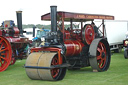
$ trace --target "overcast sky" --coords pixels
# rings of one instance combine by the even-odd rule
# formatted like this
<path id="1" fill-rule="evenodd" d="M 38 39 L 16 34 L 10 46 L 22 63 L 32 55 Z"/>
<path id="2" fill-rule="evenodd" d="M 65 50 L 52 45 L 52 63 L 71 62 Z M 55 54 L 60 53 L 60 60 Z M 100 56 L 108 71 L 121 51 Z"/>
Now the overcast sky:
<path id="1" fill-rule="evenodd" d="M 5 20 L 14 20 L 14 21 L 17 25 L 16 15 L 16 11 L 20 10 L 23 11 L 22 16 L 22 23 L 25 24 L 43 24 L 43 22 L 41 20 L 41 15 L 45 14 L 46 13 L 50 12 L 50 7 L 51 5 L 55 5 L 57 6 L 57 10 L 60 11 L 76 12 L 81 13 L 101 14 L 111 15 L 115 16 L 115 19 L 118 20 L 128 20 L 128 0 L 1 0 L 0 9 L 0 23 Z"/>

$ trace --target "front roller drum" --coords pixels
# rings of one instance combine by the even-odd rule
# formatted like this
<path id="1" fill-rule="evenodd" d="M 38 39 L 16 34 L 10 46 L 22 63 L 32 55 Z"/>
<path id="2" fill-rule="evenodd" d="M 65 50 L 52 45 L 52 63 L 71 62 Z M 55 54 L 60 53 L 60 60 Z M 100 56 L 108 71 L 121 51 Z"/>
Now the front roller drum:
<path id="1" fill-rule="evenodd" d="M 27 76 L 31 79 L 40 80 L 53 80 L 51 81 L 62 80 L 64 77 L 66 72 L 66 68 L 61 68 L 45 69 L 40 69 L 26 68 L 26 72 Z M 59 63 L 58 58 L 58 54 L 54 52 L 55 53 L 49 53 L 35 52 L 34 54 L 34 52 L 30 54 L 27 59 L 26 62 L 25 66 L 31 66 L 46 67 L 50 67 L 54 65 L 58 65 Z M 64 63 L 64 58 L 63 61 Z"/>
<path id="2" fill-rule="evenodd" d="M 90 59 L 89 57 L 90 64 L 94 72 L 95 71 L 104 71 L 108 70 L 110 63 L 111 56 L 110 51 L 109 45 L 106 39 L 105 39 L 99 38 L 101 39 L 94 39 L 91 44 L 89 49 L 90 55 Z"/>

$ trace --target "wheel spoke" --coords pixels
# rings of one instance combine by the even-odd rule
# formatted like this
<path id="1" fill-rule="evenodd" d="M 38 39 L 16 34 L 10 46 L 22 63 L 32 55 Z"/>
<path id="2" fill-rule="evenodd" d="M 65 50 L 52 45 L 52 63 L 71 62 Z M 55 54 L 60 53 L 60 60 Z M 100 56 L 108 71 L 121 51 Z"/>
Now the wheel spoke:
<path id="1" fill-rule="evenodd" d="M 0 47 L 0 51 L 1 50 L 3 46 L 3 42 Z"/>
<path id="2" fill-rule="evenodd" d="M 0 60 L 1 66 L 2 64 L 2 60 Z"/>
<path id="3" fill-rule="evenodd" d="M 1 44 L 3 40 L 1 38 L 0 42 Z"/>
<path id="4" fill-rule="evenodd" d="M 54 79 L 59 73 L 59 68 L 55 68 L 51 70 L 51 72 Z M 58 62 L 58 56 L 55 56 L 52 61 L 52 65 L 58 65 L 59 60 Z"/>
<path id="5" fill-rule="evenodd" d="M 1 58 L 0 57 L 0 62 L 2 62 Z"/>
<path id="6" fill-rule="evenodd" d="M 0 63 L 1 63 L 0 67 L 2 67 L 3 63 L 2 65 L 2 60 Z"/>
<path id="7" fill-rule="evenodd" d="M 101 54 L 102 51 L 99 47 L 97 48 L 98 52 L 100 52 Z"/>
<path id="8" fill-rule="evenodd" d="M 102 68 L 104 64 L 102 58 L 99 62 L 99 68 Z"/>
<path id="9" fill-rule="evenodd" d="M 102 61 L 98 62 L 98 65 L 100 69 L 101 67 L 101 62 Z"/>
<path id="10" fill-rule="evenodd" d="M 4 48 L 6 49 L 0 50 L 0 52 L 2 52 L 8 50 L 8 48 Z"/>
<path id="11" fill-rule="evenodd" d="M 103 58 L 101 59 L 104 61 L 106 61 L 106 56 Z"/>
<path id="12" fill-rule="evenodd" d="M 8 59 L 1 56 L 1 58 L 7 62 Z"/>
<path id="13" fill-rule="evenodd" d="M 101 60 L 101 64 L 103 64 L 103 57 Z"/>
<path id="14" fill-rule="evenodd" d="M 106 57 L 102 58 L 101 59 L 99 62 L 99 68 L 103 68 L 106 62 Z"/>
<path id="15" fill-rule="evenodd" d="M 100 45 L 101 47 L 102 52 L 104 49 L 102 42 Z"/>
<path id="16" fill-rule="evenodd" d="M 1 65 L 0 67 L 4 66 L 3 65 L 2 60 L 0 61 Z"/>
<path id="17" fill-rule="evenodd" d="M 5 53 L 1 53 L 1 55 L 5 55 Z"/>
<path id="18" fill-rule="evenodd" d="M 101 56 L 97 56 L 97 60 L 100 60 L 101 58 Z"/>

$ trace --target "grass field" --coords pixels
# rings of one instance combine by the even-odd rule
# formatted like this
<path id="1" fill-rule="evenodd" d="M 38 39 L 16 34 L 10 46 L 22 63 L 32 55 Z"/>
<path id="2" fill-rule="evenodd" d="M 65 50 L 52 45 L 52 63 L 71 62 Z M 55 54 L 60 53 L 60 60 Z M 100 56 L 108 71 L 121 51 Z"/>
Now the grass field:
<path id="1" fill-rule="evenodd" d="M 115 53 L 112 55 L 110 67 L 108 71 L 104 72 L 92 72 L 92 71 L 91 67 L 85 68 L 80 69 L 82 70 L 68 71 L 68 69 L 66 75 L 64 79 L 60 81 L 46 81 L 36 80 L 32 80 L 28 78 L 25 72 L 25 68 L 23 68 L 24 63 L 25 65 L 25 60 L 19 60 L 14 64 L 16 65 L 9 66 L 7 70 L 3 72 L 0 73 L 0 85 L 128 85 L 128 59 L 124 59 L 123 55 L 123 51 L 122 53 Z"/>

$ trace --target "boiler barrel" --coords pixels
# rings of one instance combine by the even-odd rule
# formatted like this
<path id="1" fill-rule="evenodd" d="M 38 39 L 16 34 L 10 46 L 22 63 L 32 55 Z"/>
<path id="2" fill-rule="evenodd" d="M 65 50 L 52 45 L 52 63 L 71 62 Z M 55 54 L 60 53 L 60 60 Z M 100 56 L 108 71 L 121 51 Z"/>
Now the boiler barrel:
<path id="1" fill-rule="evenodd" d="M 82 42 L 74 40 L 67 40 L 64 42 L 65 48 L 65 52 L 64 52 L 66 57 L 70 56 L 79 55 L 82 50 L 82 48 L 84 45 Z"/>

